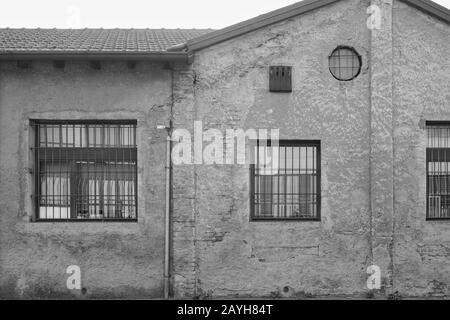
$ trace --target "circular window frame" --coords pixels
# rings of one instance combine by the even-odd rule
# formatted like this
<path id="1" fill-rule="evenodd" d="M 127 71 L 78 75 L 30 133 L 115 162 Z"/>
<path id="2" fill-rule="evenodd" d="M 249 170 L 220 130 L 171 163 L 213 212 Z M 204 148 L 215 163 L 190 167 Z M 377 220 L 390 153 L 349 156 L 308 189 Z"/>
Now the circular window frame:
<path id="1" fill-rule="evenodd" d="M 351 81 L 358 77 L 358 76 L 361 72 L 362 66 L 362 56 L 357 52 L 355 48 L 350 46 L 340 45 L 335 48 L 328 57 L 328 68 L 330 73 L 333 77 L 334 78 L 339 81 Z M 338 78 L 332 71 L 330 64 L 331 59 L 336 51 L 343 50 L 343 49 L 351 51 L 358 58 L 359 66 L 358 70 L 355 75 L 351 78 L 347 79 Z"/>

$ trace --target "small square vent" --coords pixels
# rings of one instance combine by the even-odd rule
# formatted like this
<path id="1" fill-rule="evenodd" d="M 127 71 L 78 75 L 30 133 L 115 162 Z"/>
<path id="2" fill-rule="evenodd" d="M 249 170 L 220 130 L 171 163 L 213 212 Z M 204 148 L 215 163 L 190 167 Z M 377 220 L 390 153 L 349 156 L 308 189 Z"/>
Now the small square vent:
<path id="1" fill-rule="evenodd" d="M 291 82 L 292 74 L 292 66 L 270 66 L 269 75 L 269 88 L 270 92 L 292 92 L 292 80 Z"/>

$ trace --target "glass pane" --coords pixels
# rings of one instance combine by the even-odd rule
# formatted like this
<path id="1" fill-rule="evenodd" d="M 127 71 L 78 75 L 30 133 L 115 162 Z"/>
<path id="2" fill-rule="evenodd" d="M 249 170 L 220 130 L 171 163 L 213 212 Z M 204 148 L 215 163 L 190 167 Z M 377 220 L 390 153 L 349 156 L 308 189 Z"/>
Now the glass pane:
<path id="1" fill-rule="evenodd" d="M 89 138 L 89 146 L 92 147 L 101 147 L 102 145 L 102 128 L 98 125 L 90 125 L 88 126 Z"/>
<path id="2" fill-rule="evenodd" d="M 81 219 L 128 218 L 136 218 L 136 163 L 130 153 L 137 151 L 127 148 L 135 146 L 135 125 L 103 124 L 92 123 L 86 124 L 64 122 L 60 124 L 39 124 L 40 145 L 44 150 L 37 150 L 39 169 L 36 175 L 39 185 L 37 217 L 44 219 Z M 92 150 L 78 149 L 88 147 Z M 100 150 L 105 147 L 110 149 Z M 127 147 L 121 151 L 121 147 Z"/>
<path id="3" fill-rule="evenodd" d="M 40 146 L 47 147 L 60 147 L 60 141 L 61 135 L 60 126 L 58 125 L 42 125 L 44 126 L 40 126 Z"/>
<path id="4" fill-rule="evenodd" d="M 102 218 L 135 218 L 135 194 L 134 190 L 135 182 L 135 164 L 111 162 L 111 163 L 101 165 L 99 164 L 95 165 L 83 163 L 81 167 L 81 174 L 78 192 L 77 193 L 80 206 L 77 210 L 77 214 L 79 218 L 101 219 Z"/>
<path id="5" fill-rule="evenodd" d="M 74 125 L 74 146 L 77 147 L 87 147 L 87 127 L 84 125 Z"/>
<path id="6" fill-rule="evenodd" d="M 444 126 L 445 127 L 434 126 L 432 127 L 428 127 L 428 134 L 427 147 L 434 148 L 450 148 L 450 127 Z"/>
<path id="7" fill-rule="evenodd" d="M 40 199 L 39 218 L 53 219 L 68 218 L 70 215 L 70 175 L 68 174 L 69 166 L 67 163 L 58 163 L 48 164 L 42 163 L 41 165 L 40 188 L 41 194 Z"/>
<path id="8" fill-rule="evenodd" d="M 431 126 L 427 127 L 427 147 L 431 150 L 427 150 L 427 204 L 428 202 L 427 215 L 430 218 L 450 218 L 450 196 L 449 189 L 450 177 L 448 153 L 450 145 L 449 141 L 450 137 L 450 127 L 443 125 L 441 126 Z"/>
<path id="9" fill-rule="evenodd" d="M 280 170 L 263 171 L 264 167 L 261 163 L 264 159 L 264 147 L 259 147 L 258 151 L 263 154 L 257 159 L 260 161 L 256 167 L 262 169 L 255 171 L 255 205 L 254 215 L 261 217 L 284 218 L 302 217 L 307 218 L 316 217 L 317 212 L 316 208 L 317 204 L 316 181 L 316 160 L 317 154 L 315 146 L 292 146 L 280 146 L 279 149 L 273 148 L 275 150 L 279 150 L 279 162 Z"/>

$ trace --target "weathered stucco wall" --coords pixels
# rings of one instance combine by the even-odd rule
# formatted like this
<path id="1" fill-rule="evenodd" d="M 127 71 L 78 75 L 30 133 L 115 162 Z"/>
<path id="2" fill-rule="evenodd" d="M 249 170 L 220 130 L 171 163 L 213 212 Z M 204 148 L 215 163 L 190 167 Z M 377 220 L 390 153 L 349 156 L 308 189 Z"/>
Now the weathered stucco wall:
<path id="1" fill-rule="evenodd" d="M 165 131 L 156 130 L 156 124 L 166 123 L 173 104 L 173 129 L 187 129 L 193 134 L 194 121 L 202 120 L 204 129 L 280 129 L 280 139 L 321 139 L 321 221 L 249 221 L 249 167 L 242 165 L 174 165 L 172 181 L 172 283 L 175 297 L 286 297 L 299 298 L 317 295 L 367 296 L 366 267 L 374 263 L 381 267 L 382 279 L 381 295 L 398 293 L 402 296 L 450 295 L 450 224 L 446 221 L 426 221 L 425 120 L 450 120 L 450 26 L 396 0 L 344 0 L 196 52 L 193 65 L 173 65 L 173 73 L 161 64 L 138 63 L 136 69 L 129 69 L 125 62 L 104 62 L 100 71 L 90 68 L 88 62 L 67 62 L 65 69 L 56 69 L 48 62 L 34 62 L 31 69 L 17 68 L 15 63 L 0 62 L 0 297 L 46 298 L 57 297 L 162 297 L 163 289 Z M 29 118 L 59 119 L 138 119 L 138 223 L 34 223 L 29 220 L 33 213 Z M 362 72 L 354 81 L 338 82 L 328 71 L 328 56 L 337 45 L 353 46 L 362 57 Z M 293 67 L 293 93 L 269 93 L 268 72 L 269 65 L 289 65 Z M 84 294 L 66 289 L 66 267 L 73 264 L 81 266 Z M 367 29 L 367 7 L 372 4 L 382 7 L 381 30 Z"/>
<path id="2" fill-rule="evenodd" d="M 369 98 L 368 54 L 370 46 L 369 31 L 366 26 L 368 1 L 349 0 L 340 2 L 238 37 L 197 52 L 191 73 L 185 72 L 183 76 L 186 86 L 182 97 L 175 105 L 175 127 L 192 130 L 193 120 L 203 120 L 203 129 L 216 128 L 225 133 L 225 129 L 279 128 L 281 139 L 320 139 L 322 154 L 322 218 L 320 222 L 300 221 L 249 222 L 249 168 L 242 165 L 180 165 L 174 167 L 174 287 L 176 296 L 243 296 L 302 297 L 306 295 L 364 295 L 366 291 L 366 268 L 371 262 L 370 242 L 369 187 Z M 352 45 L 362 56 L 362 72 L 354 81 L 340 82 L 333 78 L 328 69 L 328 56 L 337 45 Z M 268 66 L 280 64 L 293 66 L 293 93 L 269 93 Z"/>
<path id="3" fill-rule="evenodd" d="M 399 1 L 395 1 L 394 11 L 393 38 L 394 57 L 393 82 L 394 120 L 395 181 L 394 185 L 395 209 L 394 268 L 394 288 L 402 295 L 430 295 L 441 296 L 450 294 L 450 221 L 426 221 L 426 131 L 423 120 L 450 120 L 450 25 L 429 16 L 422 12 Z"/>
<path id="4" fill-rule="evenodd" d="M 67 62 L 65 69 L 55 69 L 50 62 L 33 62 L 31 69 L 18 69 L 15 63 L 2 62 L 0 66 L 0 198 L 0 297 L 68 297 L 83 296 L 78 292 L 69 292 L 66 286 L 66 267 L 73 264 L 80 266 L 82 274 L 82 285 L 86 290 L 85 297 L 161 297 L 163 293 L 164 204 L 165 132 L 156 131 L 156 124 L 165 122 L 168 118 L 171 102 L 171 73 L 160 64 L 138 63 L 135 70 L 127 68 L 126 62 L 104 62 L 101 70 L 90 69 L 89 62 Z M 27 169 L 31 166 L 29 132 L 29 118 L 40 119 L 137 119 L 138 169 L 138 222 L 111 222 L 107 223 L 89 222 L 34 223 L 29 221 L 33 210 L 31 203 L 31 175 Z"/>

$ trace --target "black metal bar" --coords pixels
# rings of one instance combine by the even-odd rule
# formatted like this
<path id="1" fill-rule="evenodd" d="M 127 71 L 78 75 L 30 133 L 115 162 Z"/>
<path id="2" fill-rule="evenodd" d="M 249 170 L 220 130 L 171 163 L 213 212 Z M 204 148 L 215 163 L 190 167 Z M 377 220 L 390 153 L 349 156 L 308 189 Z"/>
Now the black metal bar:
<path id="1" fill-rule="evenodd" d="M 259 156 L 259 141 L 257 144 L 256 150 L 257 156 L 255 165 L 250 167 L 250 221 L 277 220 L 308 220 L 315 221 L 320 220 L 321 191 L 320 182 L 320 141 L 314 140 L 279 140 L 279 159 L 278 163 L 284 165 L 284 170 L 276 172 L 268 172 L 272 175 L 267 178 L 267 172 L 260 172 L 261 166 Z M 272 187 L 275 176 L 277 180 L 278 187 L 276 192 L 277 200 L 276 204 L 277 208 L 277 216 L 274 215 L 273 198 L 275 195 Z M 270 203 L 271 207 L 270 211 L 264 208 L 264 214 L 258 214 L 255 207 L 259 205 L 267 208 L 266 197 L 271 199 Z M 294 170 L 294 160 L 298 150 L 299 168 Z M 294 188 L 294 178 L 298 176 L 298 192 Z M 255 181 L 263 181 L 262 190 L 258 190 L 258 183 Z M 298 202 L 299 215 L 294 210 Z M 281 177 L 284 190 L 280 190 L 280 183 Z M 303 165 L 301 159 L 303 153 L 305 157 Z M 281 195 L 284 197 L 282 206 L 280 199 Z M 267 182 L 271 182 L 271 187 L 268 189 Z M 270 146 L 270 141 L 264 141 L 268 146 Z M 304 210 L 300 209 L 303 202 Z M 288 169 L 288 163 L 292 166 Z"/>
<path id="2" fill-rule="evenodd" d="M 304 198 L 304 214 L 309 217 L 309 210 L 310 182 L 310 167 L 309 169 L 310 161 L 310 147 L 306 146 L 305 148 L 304 146 L 306 156 L 305 157 L 305 165 L 304 172 L 305 172 L 303 177 L 304 185 L 304 191 L 300 193 Z"/>
<path id="3" fill-rule="evenodd" d="M 84 122 L 65 120 L 60 121 L 48 120 L 32 120 L 31 123 L 35 130 L 35 145 L 33 149 L 36 169 L 35 176 L 35 221 L 50 221 L 59 220 L 66 221 L 99 220 L 112 221 L 105 216 L 106 210 L 102 207 L 106 199 L 108 209 L 114 208 L 114 212 L 110 217 L 120 220 L 137 220 L 137 157 L 136 134 L 136 121 L 104 121 L 92 120 Z M 107 142 L 104 131 L 112 128 L 113 137 L 109 136 Z M 105 194 L 105 182 L 114 189 Z M 97 145 L 97 128 L 101 128 L 99 132 L 101 145 Z M 46 206 L 42 217 L 40 212 L 41 205 Z M 45 190 L 41 190 L 40 182 L 45 183 Z M 69 129 L 73 133 L 70 140 L 69 136 Z M 70 208 L 70 215 L 65 212 Z M 51 137 L 47 134 L 51 129 Z M 130 182 L 134 187 L 130 189 Z"/>
<path id="4" fill-rule="evenodd" d="M 444 121 L 427 121 L 427 139 L 426 162 L 426 220 L 450 219 L 450 193 L 448 189 L 450 172 L 449 171 L 448 160 L 450 156 L 449 139 L 450 141 L 450 122 Z"/>
<path id="5" fill-rule="evenodd" d="M 101 125 L 103 124 L 108 126 L 111 125 L 130 125 L 136 128 L 137 120 L 131 119 L 119 119 L 121 120 L 115 119 L 108 120 L 96 119 L 78 119 L 74 120 L 68 119 L 63 120 L 47 119 L 31 119 L 32 123 L 33 122 L 39 127 L 50 124 L 57 125 L 63 124 L 64 125 L 78 125 L 97 124 Z"/>
<path id="6" fill-rule="evenodd" d="M 285 154 L 284 161 L 284 171 L 285 175 L 284 180 L 284 194 L 285 192 L 284 199 L 284 213 L 283 215 L 286 219 L 287 215 L 287 185 L 288 187 L 287 182 L 287 152 L 288 150 L 286 146 L 284 146 L 284 156 Z"/>
<path id="7" fill-rule="evenodd" d="M 33 221 L 35 221 L 39 218 L 40 214 L 39 207 L 40 209 L 40 205 L 41 183 L 41 172 L 39 155 L 34 149 L 34 156 L 35 166 L 34 164 L 35 172 L 34 170 L 35 176 L 35 182 L 34 199 L 35 205 L 34 210 L 35 212 L 33 216 Z M 40 148 L 40 129 L 32 120 L 31 123 L 33 127 L 35 136 L 35 144 L 36 148 Z"/>
<path id="8" fill-rule="evenodd" d="M 429 159 L 433 159 L 433 161 L 441 162 L 445 162 L 448 157 L 449 159 L 450 155 L 450 148 L 438 148 L 428 147 L 426 152 Z"/>
<path id="9" fill-rule="evenodd" d="M 250 164 L 249 172 L 250 176 L 250 215 L 251 219 L 250 220 L 256 216 L 255 211 L 255 164 Z"/>
<path id="10" fill-rule="evenodd" d="M 317 201 L 316 208 L 316 216 L 319 221 L 321 218 L 321 146 L 320 141 L 319 141 L 316 147 L 316 203 Z"/>
<path id="11" fill-rule="evenodd" d="M 41 155 L 46 154 L 53 157 L 54 161 L 67 161 L 71 160 L 80 161 L 85 161 L 88 159 L 93 159 L 96 153 L 100 163 L 106 158 L 110 160 L 115 158 L 117 152 L 126 149 L 124 148 L 84 148 L 77 147 L 79 148 L 70 148 L 73 152 L 71 157 L 68 159 L 66 154 L 59 151 L 64 151 L 68 148 L 40 148 L 37 152 Z M 137 154 L 137 148 L 130 148 L 130 157 L 125 159 L 128 161 L 135 161 Z"/>

